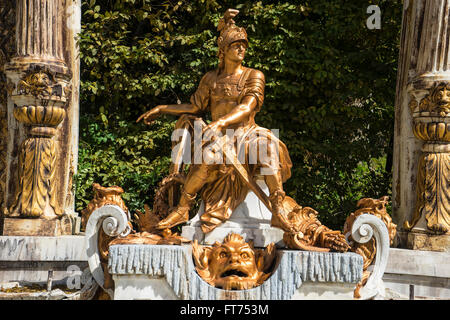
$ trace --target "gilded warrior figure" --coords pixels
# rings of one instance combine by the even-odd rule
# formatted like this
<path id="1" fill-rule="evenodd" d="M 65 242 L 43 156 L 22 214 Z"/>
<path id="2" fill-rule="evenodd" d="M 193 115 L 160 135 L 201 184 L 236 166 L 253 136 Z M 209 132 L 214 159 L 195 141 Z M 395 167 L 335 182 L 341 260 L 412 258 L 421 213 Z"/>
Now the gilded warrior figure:
<path id="1" fill-rule="evenodd" d="M 287 218 L 287 212 L 284 212 L 283 203 L 284 198 L 283 183 L 290 177 L 292 164 L 286 146 L 269 130 L 258 126 L 254 120 L 256 113 L 263 107 L 265 80 L 263 72 L 242 65 L 248 45 L 247 34 L 244 28 L 236 26 L 232 18 L 240 11 L 229 8 L 219 23 L 220 36 L 218 40 L 219 53 L 219 64 L 218 68 L 205 74 L 188 104 L 160 105 L 141 115 L 138 120 L 148 124 L 161 114 L 180 115 L 196 115 L 210 111 L 212 122 L 203 128 L 204 141 L 207 137 L 225 135 L 227 129 L 234 129 L 236 142 L 235 149 L 236 154 L 245 154 L 245 162 L 242 163 L 252 180 L 264 170 L 263 176 L 270 193 L 269 199 L 272 209 L 272 226 L 280 228 L 288 232 L 293 232 L 292 225 Z M 207 233 L 230 218 L 233 211 L 245 198 L 249 190 L 248 183 L 239 178 L 232 166 L 225 164 L 208 164 L 204 161 L 198 164 L 191 165 L 183 187 L 178 205 L 167 217 L 159 222 L 157 229 L 166 229 L 188 221 L 190 209 L 199 192 L 205 204 L 205 211 L 201 217 L 203 232 Z M 266 157 L 257 157 L 256 161 L 250 162 L 251 150 L 256 150 L 263 142 L 267 148 Z"/>

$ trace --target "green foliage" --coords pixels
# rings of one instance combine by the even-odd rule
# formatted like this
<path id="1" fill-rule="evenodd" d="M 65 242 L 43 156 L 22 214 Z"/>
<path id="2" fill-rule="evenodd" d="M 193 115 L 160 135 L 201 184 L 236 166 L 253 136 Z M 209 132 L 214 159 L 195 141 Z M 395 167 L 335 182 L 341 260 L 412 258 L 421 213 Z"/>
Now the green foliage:
<path id="1" fill-rule="evenodd" d="M 167 174 L 170 161 L 170 137 L 175 117 L 162 117 L 150 127 L 134 123 L 139 115 L 154 106 L 166 103 L 187 102 L 203 74 L 217 66 L 217 25 L 226 8 L 236 8 L 240 11 L 235 23 L 247 29 L 250 46 L 245 61 L 246 65 L 263 71 L 266 77 L 265 105 L 257 116 L 257 123 L 267 128 L 280 130 L 281 139 L 287 144 L 294 166 L 291 177 L 285 185 L 286 191 L 302 205 L 312 207 L 319 211 L 323 223 L 335 228 L 341 228 L 345 217 L 354 210 L 356 202 L 362 197 L 379 197 L 390 194 L 390 171 L 396 74 L 402 2 L 392 0 L 366 1 L 342 0 L 238 1 L 216 1 L 84 0 L 83 5 L 82 32 L 80 38 L 82 68 L 79 170 L 76 181 L 77 195 L 77 210 L 83 209 L 92 196 L 91 187 L 94 181 L 104 185 L 120 185 L 126 190 L 125 201 L 131 210 L 142 209 L 144 203 L 151 204 L 156 184 Z M 368 30 L 365 24 L 368 16 L 365 9 L 371 4 L 379 4 L 382 14 L 382 30 Z"/>

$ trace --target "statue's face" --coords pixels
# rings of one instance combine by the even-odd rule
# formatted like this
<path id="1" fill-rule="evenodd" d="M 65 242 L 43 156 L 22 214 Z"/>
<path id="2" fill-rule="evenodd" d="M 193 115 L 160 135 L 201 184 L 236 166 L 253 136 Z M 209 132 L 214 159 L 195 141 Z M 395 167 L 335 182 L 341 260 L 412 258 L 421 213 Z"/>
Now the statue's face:
<path id="1" fill-rule="evenodd" d="M 257 271 L 256 269 L 254 253 L 248 244 L 232 243 L 227 243 L 213 250 L 211 262 L 211 266 L 215 271 L 215 276 L 224 278 L 228 276 L 233 277 L 247 277 L 252 275 Z"/>
<path id="2" fill-rule="evenodd" d="M 444 86 L 438 91 L 437 98 L 439 99 L 439 103 L 442 104 L 449 104 L 450 102 L 450 90 L 445 86 Z"/>
<path id="3" fill-rule="evenodd" d="M 245 242 L 231 241 L 213 248 L 210 257 L 210 267 L 211 277 L 214 278 L 217 286 L 227 289 L 242 289 L 240 285 L 248 286 L 249 282 L 253 284 L 249 286 L 251 287 L 255 286 L 257 280 L 261 275 L 257 267 L 254 250 Z"/>
<path id="4" fill-rule="evenodd" d="M 225 53 L 225 57 L 230 60 L 232 61 L 241 62 L 244 60 L 246 49 L 247 47 L 245 42 L 243 41 L 237 41 L 232 43 L 231 43 L 228 47 Z"/>
<path id="5" fill-rule="evenodd" d="M 211 285 L 226 290 L 241 290 L 253 288 L 261 284 L 270 276 L 276 253 L 275 245 L 271 243 L 264 249 L 254 249 L 253 245 L 247 244 L 241 235 L 231 233 L 224 239 L 223 243 L 216 242 L 212 247 L 206 246 L 200 246 L 196 240 L 192 244 L 194 260 L 198 274 L 207 282 Z"/>
<path id="6" fill-rule="evenodd" d="M 43 87 L 48 86 L 50 82 L 50 78 L 49 77 L 46 73 L 42 72 L 40 72 L 33 75 L 31 79 L 33 84 L 34 84 L 39 87 Z"/>

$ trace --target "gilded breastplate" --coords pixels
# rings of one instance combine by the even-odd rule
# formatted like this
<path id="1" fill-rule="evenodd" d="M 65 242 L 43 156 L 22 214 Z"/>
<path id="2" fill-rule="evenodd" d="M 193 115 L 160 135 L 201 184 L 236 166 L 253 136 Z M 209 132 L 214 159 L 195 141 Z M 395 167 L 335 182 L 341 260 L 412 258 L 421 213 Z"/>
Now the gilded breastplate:
<path id="1" fill-rule="evenodd" d="M 238 98 L 241 92 L 238 88 L 239 81 L 240 77 L 239 76 L 235 77 L 227 77 L 216 81 L 215 85 L 211 92 L 211 115 L 213 121 L 229 113 L 238 103 Z"/>

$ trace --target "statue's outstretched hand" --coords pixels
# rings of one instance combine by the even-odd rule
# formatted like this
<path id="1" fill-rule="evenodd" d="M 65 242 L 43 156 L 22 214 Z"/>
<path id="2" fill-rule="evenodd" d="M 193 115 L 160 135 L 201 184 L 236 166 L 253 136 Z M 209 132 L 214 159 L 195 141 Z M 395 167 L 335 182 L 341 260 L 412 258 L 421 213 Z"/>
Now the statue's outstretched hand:
<path id="1" fill-rule="evenodd" d="M 153 121 L 155 119 L 160 115 L 161 115 L 161 110 L 160 106 L 158 106 L 146 112 L 139 117 L 136 122 L 138 122 L 142 120 L 145 124 L 150 125 Z"/>

